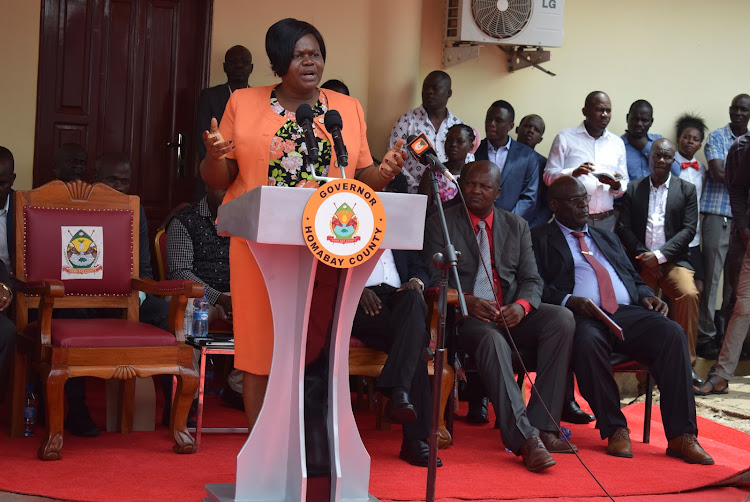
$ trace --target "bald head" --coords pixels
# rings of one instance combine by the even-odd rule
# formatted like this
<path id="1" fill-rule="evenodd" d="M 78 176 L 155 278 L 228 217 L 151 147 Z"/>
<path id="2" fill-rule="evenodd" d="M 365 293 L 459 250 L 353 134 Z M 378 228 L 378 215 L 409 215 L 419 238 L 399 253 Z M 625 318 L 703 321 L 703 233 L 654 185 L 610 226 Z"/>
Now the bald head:
<path id="1" fill-rule="evenodd" d="M 128 193 L 131 182 L 131 168 L 128 157 L 122 153 L 109 152 L 101 155 L 97 161 L 96 167 L 97 181 L 101 182 L 123 193 Z"/>
<path id="2" fill-rule="evenodd" d="M 495 201 L 500 193 L 500 170 L 497 165 L 489 161 L 476 161 L 465 166 L 465 174 L 462 174 L 461 183 L 462 188 L 468 209 L 471 213 L 480 218 L 485 218 L 492 213 Z"/>
<path id="3" fill-rule="evenodd" d="M 588 208 L 589 198 L 585 187 L 578 179 L 571 176 L 562 176 L 554 181 L 549 187 L 548 195 L 549 201 L 549 206 L 555 217 L 560 223 L 573 230 L 581 230 L 586 223 L 588 216 Z"/>
<path id="4" fill-rule="evenodd" d="M 7 147 L 0 146 L 0 208 L 5 206 L 8 195 L 16 178 L 16 175 L 14 171 L 14 158 L 11 151 Z"/>
<path id="5" fill-rule="evenodd" d="M 674 160 L 675 148 L 674 144 L 666 138 L 660 138 L 653 142 L 649 156 L 649 166 L 651 173 L 651 179 L 654 186 L 659 186 L 665 182 L 669 176 Z"/>
<path id="6" fill-rule="evenodd" d="M 53 170 L 57 179 L 66 182 L 84 178 L 87 168 L 88 157 L 86 151 L 82 145 L 75 143 L 65 143 L 60 146 L 55 154 Z"/>

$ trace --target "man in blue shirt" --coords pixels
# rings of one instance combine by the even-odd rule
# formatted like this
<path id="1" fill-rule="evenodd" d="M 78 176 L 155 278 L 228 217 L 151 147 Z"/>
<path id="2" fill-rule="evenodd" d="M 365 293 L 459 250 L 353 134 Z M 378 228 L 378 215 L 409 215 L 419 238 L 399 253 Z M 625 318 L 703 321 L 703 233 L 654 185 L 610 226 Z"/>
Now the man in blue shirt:
<path id="1" fill-rule="evenodd" d="M 730 147 L 737 138 L 748 131 L 747 125 L 750 120 L 750 94 L 740 94 L 733 99 L 729 108 L 730 122 L 724 127 L 711 132 L 707 137 L 704 152 L 708 165 L 708 176 L 701 201 L 702 225 L 702 249 L 705 271 L 704 289 L 699 310 L 699 338 L 697 348 L 698 355 L 715 358 L 721 345 L 721 340 L 717 339 L 717 329 L 715 321 L 715 309 L 718 283 L 725 266 L 730 237 L 730 227 L 732 216 L 728 193 L 725 183 L 725 160 Z M 718 322 L 722 328 L 719 337 L 723 337 L 723 326 L 729 300 L 732 294 L 730 281 L 724 281 L 722 308 L 722 320 Z"/>
<path id="2" fill-rule="evenodd" d="M 626 118 L 627 122 L 627 129 L 621 137 L 625 145 L 627 168 L 630 181 L 632 182 L 650 175 L 650 171 L 648 159 L 653 142 L 663 136 L 659 134 L 652 134 L 648 132 L 653 122 L 653 107 L 647 100 L 639 99 L 632 103 Z M 674 176 L 679 176 L 679 169 L 673 171 Z"/>

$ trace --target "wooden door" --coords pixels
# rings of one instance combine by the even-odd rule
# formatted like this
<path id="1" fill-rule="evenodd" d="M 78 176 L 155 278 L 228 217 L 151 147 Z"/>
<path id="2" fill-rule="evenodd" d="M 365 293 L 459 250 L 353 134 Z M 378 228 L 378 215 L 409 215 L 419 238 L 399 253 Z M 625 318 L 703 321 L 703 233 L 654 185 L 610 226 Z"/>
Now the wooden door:
<path id="1" fill-rule="evenodd" d="M 152 238 L 158 225 L 175 205 L 192 199 L 197 170 L 194 140 L 195 120 L 199 92 L 208 82 L 210 27 L 212 0 L 43 0 L 42 10 L 35 147 L 33 181 L 35 187 L 53 179 L 53 155 L 59 145 L 69 142 L 79 143 L 87 150 L 89 159 L 86 181 L 94 181 L 96 157 L 105 152 L 123 152 L 130 158 L 133 171 L 130 192 L 140 196 L 148 218 Z"/>

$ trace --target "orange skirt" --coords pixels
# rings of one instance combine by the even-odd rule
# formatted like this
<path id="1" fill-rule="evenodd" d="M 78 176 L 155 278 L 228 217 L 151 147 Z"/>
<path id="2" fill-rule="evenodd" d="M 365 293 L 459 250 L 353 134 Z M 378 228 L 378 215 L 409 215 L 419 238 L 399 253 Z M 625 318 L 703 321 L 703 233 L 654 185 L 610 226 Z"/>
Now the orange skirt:
<path id="1" fill-rule="evenodd" d="M 260 375 L 269 375 L 273 351 L 273 324 L 270 304 L 261 271 L 245 239 L 232 237 L 230 243 L 230 282 L 232 302 L 235 346 L 235 367 L 243 371 Z M 311 305 L 306 352 L 306 362 L 309 363 L 316 359 L 329 340 L 338 286 L 339 271 L 318 261 Z"/>

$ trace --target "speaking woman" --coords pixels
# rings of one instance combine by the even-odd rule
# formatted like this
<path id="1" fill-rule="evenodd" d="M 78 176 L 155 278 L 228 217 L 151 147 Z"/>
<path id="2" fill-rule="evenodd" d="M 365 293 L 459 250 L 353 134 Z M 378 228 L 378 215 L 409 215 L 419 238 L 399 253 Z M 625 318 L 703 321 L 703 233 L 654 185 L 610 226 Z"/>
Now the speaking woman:
<path id="1" fill-rule="evenodd" d="M 345 126 L 341 131 L 350 156 L 346 176 L 355 178 L 380 191 L 400 170 L 406 157 L 399 142 L 387 153 L 380 165 L 373 164 L 367 141 L 363 110 L 357 99 L 319 88 L 326 59 L 325 44 L 318 30 L 307 22 L 286 18 L 272 25 L 266 33 L 266 50 L 273 72 L 282 80 L 277 85 L 236 90 L 229 100 L 219 129 L 212 118 L 211 129 L 202 135 L 208 153 L 199 168 L 206 185 L 212 188 L 227 188 L 225 203 L 260 185 L 317 187 L 307 172 L 303 159 L 307 152 L 302 129 L 296 122 L 295 112 L 300 105 L 307 104 L 315 111 L 314 130 L 320 153 L 315 169 L 318 175 L 339 176 L 330 134 L 317 118 L 330 109 L 339 110 Z M 235 366 L 244 372 L 243 391 L 246 413 L 251 430 L 255 422 L 263 402 L 272 359 L 273 333 L 270 307 L 260 270 L 244 239 L 232 237 L 230 247 L 230 262 L 235 344 Z M 317 360 L 326 342 L 336 291 L 337 271 L 318 262 L 309 326 L 306 359 L 308 363 Z"/>

